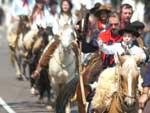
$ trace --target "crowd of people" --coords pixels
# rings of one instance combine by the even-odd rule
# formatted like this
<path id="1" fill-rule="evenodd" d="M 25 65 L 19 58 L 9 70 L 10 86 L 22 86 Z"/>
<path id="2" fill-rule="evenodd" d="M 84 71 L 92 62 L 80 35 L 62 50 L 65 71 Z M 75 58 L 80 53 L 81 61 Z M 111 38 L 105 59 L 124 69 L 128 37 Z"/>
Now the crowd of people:
<path id="1" fill-rule="evenodd" d="M 82 41 L 82 52 L 85 54 L 92 53 L 98 51 L 102 51 L 103 68 L 112 67 L 118 63 L 117 54 L 124 56 L 125 59 L 127 55 L 131 55 L 138 56 L 140 53 L 141 59 L 140 59 L 141 63 L 146 63 L 146 69 L 142 75 L 144 81 L 142 85 L 143 87 L 143 92 L 139 99 L 139 105 L 143 110 L 150 97 L 149 93 L 150 89 L 150 67 L 148 57 L 150 55 L 146 55 L 145 51 L 147 51 L 149 47 L 145 47 L 143 35 L 145 26 L 144 21 L 138 20 L 131 22 L 131 18 L 134 13 L 133 8 L 129 3 L 123 3 L 120 8 L 118 13 L 110 4 L 102 4 L 99 2 L 95 3 L 93 7 L 89 9 L 87 8 L 86 13 L 82 9 L 85 4 L 81 4 L 81 9 L 76 8 L 78 5 L 77 3 L 75 8 L 72 4 L 76 2 L 73 0 L 61 0 L 60 4 L 55 0 L 13 0 L 11 11 L 11 24 L 18 23 L 20 20 L 20 16 L 27 16 L 28 23 L 26 25 L 31 28 L 30 32 L 34 31 L 39 28 L 36 26 L 40 26 L 44 28 L 51 25 L 52 29 L 53 35 L 58 36 L 61 28 L 66 24 L 72 25 L 76 31 L 79 36 L 78 41 Z M 53 42 L 53 43 L 49 45 L 43 53 L 35 71 L 32 76 L 34 79 L 38 76 L 40 71 L 42 70 L 42 66 L 47 65 L 42 62 L 47 56 L 47 63 L 54 51 L 49 51 L 49 48 L 58 48 L 55 44 L 57 42 Z M 18 39 L 15 40 L 13 48 L 15 49 L 17 47 L 16 44 Z M 84 18 L 84 28 L 82 25 L 82 18 Z M 17 33 L 17 38 L 19 38 L 19 33 Z M 87 58 L 85 56 L 83 60 Z"/>

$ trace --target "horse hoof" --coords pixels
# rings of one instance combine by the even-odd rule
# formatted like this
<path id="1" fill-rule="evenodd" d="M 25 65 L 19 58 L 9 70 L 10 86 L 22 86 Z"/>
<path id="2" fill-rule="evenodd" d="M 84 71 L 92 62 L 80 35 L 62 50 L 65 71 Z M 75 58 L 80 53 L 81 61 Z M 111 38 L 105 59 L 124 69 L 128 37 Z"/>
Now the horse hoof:
<path id="1" fill-rule="evenodd" d="M 36 89 L 32 87 L 30 90 L 30 92 L 31 94 L 36 96 L 37 95 L 39 94 L 38 90 L 36 90 Z"/>
<path id="2" fill-rule="evenodd" d="M 53 109 L 53 107 L 49 105 L 47 107 L 46 105 L 46 109 L 49 111 L 52 111 Z"/>
<path id="3" fill-rule="evenodd" d="M 20 81 L 23 81 L 23 79 L 24 78 L 20 77 L 15 78 Z"/>
<path id="4" fill-rule="evenodd" d="M 40 99 L 36 102 L 39 104 L 44 104 L 44 103 L 43 99 Z"/>
<path id="5" fill-rule="evenodd" d="M 29 77 L 26 77 L 26 80 L 29 81 L 30 80 Z"/>

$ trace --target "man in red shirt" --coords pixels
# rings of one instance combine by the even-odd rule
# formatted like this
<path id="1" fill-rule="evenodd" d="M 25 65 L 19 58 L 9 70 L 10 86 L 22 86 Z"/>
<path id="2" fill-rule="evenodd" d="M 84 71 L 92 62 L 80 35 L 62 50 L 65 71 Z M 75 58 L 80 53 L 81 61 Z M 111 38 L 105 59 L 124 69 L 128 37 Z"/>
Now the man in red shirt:
<path id="1" fill-rule="evenodd" d="M 117 42 L 121 42 L 122 41 L 122 37 L 120 36 L 119 36 L 118 32 L 120 28 L 120 17 L 118 13 L 116 12 L 112 12 L 110 15 L 108 22 L 109 26 L 109 29 L 104 32 L 99 34 L 99 37 L 105 44 L 110 45 L 111 45 Z M 102 54 L 103 65 L 105 67 L 103 68 L 110 67 L 114 66 L 114 59 L 113 55 L 107 55 L 103 53 Z"/>

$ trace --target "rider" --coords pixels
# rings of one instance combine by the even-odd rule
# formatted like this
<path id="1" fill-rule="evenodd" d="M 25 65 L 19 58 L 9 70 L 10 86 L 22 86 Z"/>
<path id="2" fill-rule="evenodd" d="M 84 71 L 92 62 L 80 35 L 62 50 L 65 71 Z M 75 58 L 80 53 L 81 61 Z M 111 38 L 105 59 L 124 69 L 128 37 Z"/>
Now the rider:
<path id="1" fill-rule="evenodd" d="M 110 10 L 107 6 L 103 5 L 102 4 L 96 12 L 95 11 L 95 16 L 99 17 L 98 18 L 98 27 L 100 32 L 103 32 L 107 30 L 108 28 L 108 18 L 111 11 Z"/>
<path id="2" fill-rule="evenodd" d="M 99 39 L 98 42 L 98 44 L 100 48 L 100 50 L 107 54 L 113 54 L 115 59 L 115 63 L 118 63 L 118 54 L 123 56 L 125 59 L 127 55 L 141 56 L 140 58 L 140 62 L 144 62 L 146 60 L 146 56 L 142 48 L 139 47 L 133 44 L 133 42 L 134 38 L 139 36 L 139 34 L 132 25 L 129 25 L 127 26 L 123 29 L 120 30 L 119 33 L 123 38 L 123 41 L 120 43 L 116 43 L 112 45 L 108 45 L 104 44 L 102 40 Z"/>
<path id="3" fill-rule="evenodd" d="M 30 16 L 32 11 L 35 4 L 35 0 L 14 0 L 12 4 L 12 6 L 11 10 L 12 8 L 11 13 L 11 19 L 12 23 L 18 23 L 20 19 L 20 17 L 23 18 L 27 19 L 26 20 L 26 22 L 28 22 L 28 18 L 26 17 Z M 16 35 L 17 33 L 16 41 L 11 45 L 14 49 L 16 47 L 18 38 L 19 38 L 20 30 L 19 31 L 20 27 L 19 29 L 19 23 L 17 29 Z"/>
<path id="4" fill-rule="evenodd" d="M 143 35 L 144 27 L 145 27 L 143 23 L 139 21 L 135 21 L 131 23 L 134 28 L 135 26 L 135 28 L 138 32 L 140 34 L 139 37 L 136 38 L 137 41 L 140 47 L 144 49 L 144 43 L 142 35 Z"/>
<path id="5" fill-rule="evenodd" d="M 51 2 L 49 10 L 49 15 L 45 16 L 46 27 L 47 26 L 53 27 L 52 28 L 52 32 L 53 34 L 51 35 L 55 35 L 58 34 L 59 29 L 58 26 L 59 28 L 57 21 L 58 14 L 57 13 L 57 3 L 58 2 L 55 1 Z M 51 40 L 49 36 L 49 42 Z"/>
<path id="6" fill-rule="evenodd" d="M 36 3 L 32 12 L 32 14 L 30 18 L 31 18 L 31 28 L 32 30 L 37 29 L 37 25 L 42 27 L 45 28 L 46 26 L 45 27 L 44 16 L 44 4 L 43 0 L 36 0 Z"/>
<path id="7" fill-rule="evenodd" d="M 97 41 L 99 46 L 100 51 L 104 52 L 106 54 L 114 55 L 115 64 L 118 64 L 119 63 L 118 54 L 122 56 L 123 56 L 123 57 L 125 60 L 128 55 L 139 56 L 140 54 L 140 62 L 145 62 L 146 58 L 146 55 L 142 48 L 139 47 L 133 44 L 134 39 L 139 36 L 139 34 L 132 25 L 128 25 L 123 29 L 119 30 L 119 32 L 118 32 L 121 37 L 122 35 L 122 40 L 123 38 L 122 42 L 113 44 L 114 45 L 107 45 L 100 39 Z M 97 82 L 92 83 L 94 84 L 90 84 L 90 86 L 93 90 L 96 87 L 97 83 Z"/>
<path id="8" fill-rule="evenodd" d="M 73 8 L 71 1 L 67 0 L 62 0 L 61 3 L 61 12 L 58 16 L 57 21 L 59 26 L 59 30 L 62 30 L 60 29 L 64 27 L 63 26 L 67 24 L 71 25 L 75 25 L 76 21 L 77 21 L 76 18 L 75 19 L 71 12 L 72 6 Z M 39 74 L 42 69 L 42 67 L 46 66 L 51 56 L 54 52 L 55 50 L 58 46 L 60 42 L 60 41 L 57 37 L 59 36 L 57 35 L 54 36 L 55 38 L 52 42 L 48 44 L 46 48 L 45 48 L 41 57 L 38 64 L 36 69 L 32 75 L 33 78 L 36 78 Z"/>
<path id="9" fill-rule="evenodd" d="M 105 44 L 110 45 L 114 45 L 112 44 L 120 42 L 122 41 L 122 37 L 120 36 L 118 32 L 119 32 L 120 26 L 120 17 L 118 13 L 117 12 L 113 12 L 111 13 L 110 14 L 110 15 L 108 19 L 108 23 L 109 29 L 104 32 L 100 33 L 99 35 L 99 39 L 101 39 Z M 114 64 L 114 56 L 112 55 L 108 55 L 104 53 L 102 53 L 103 67 L 103 68 L 110 67 L 114 66 L 115 62 Z"/>
<path id="10" fill-rule="evenodd" d="M 141 95 L 139 99 L 139 107 L 143 109 L 145 111 L 142 113 L 148 113 L 149 111 L 148 112 L 149 108 L 149 106 L 150 102 L 149 104 L 150 100 L 149 102 L 150 96 L 149 94 L 150 90 L 150 63 L 148 63 L 146 69 L 145 73 L 143 75 L 143 85 L 142 83 L 143 90 Z"/>
<path id="11" fill-rule="evenodd" d="M 32 11 L 35 4 L 35 0 L 13 0 L 12 6 L 11 10 L 12 8 L 11 12 L 12 10 L 11 15 L 12 21 L 17 21 L 21 18 L 18 17 L 22 15 L 30 16 Z"/>

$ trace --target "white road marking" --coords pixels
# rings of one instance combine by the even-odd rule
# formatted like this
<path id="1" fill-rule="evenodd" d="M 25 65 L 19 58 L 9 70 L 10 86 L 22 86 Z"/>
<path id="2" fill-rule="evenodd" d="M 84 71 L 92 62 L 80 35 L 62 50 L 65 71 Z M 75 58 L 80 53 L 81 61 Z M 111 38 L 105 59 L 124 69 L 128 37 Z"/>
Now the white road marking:
<path id="1" fill-rule="evenodd" d="M 12 109 L 11 108 L 9 105 L 7 105 L 5 101 L 0 97 L 0 105 L 2 105 L 5 110 L 9 113 L 17 113 Z"/>

